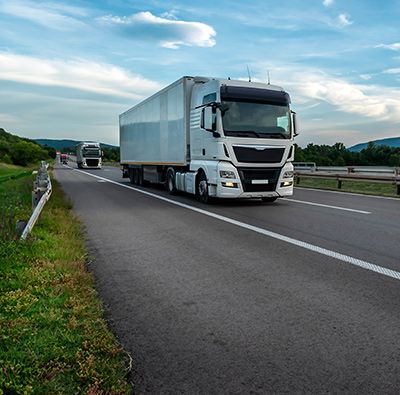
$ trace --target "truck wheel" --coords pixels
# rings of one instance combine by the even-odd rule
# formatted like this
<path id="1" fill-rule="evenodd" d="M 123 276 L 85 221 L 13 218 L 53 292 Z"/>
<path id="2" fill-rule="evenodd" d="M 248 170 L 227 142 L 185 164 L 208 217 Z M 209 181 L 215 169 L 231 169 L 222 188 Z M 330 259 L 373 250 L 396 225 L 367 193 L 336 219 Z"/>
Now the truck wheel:
<path id="1" fill-rule="evenodd" d="M 136 168 L 137 178 L 137 185 L 140 186 L 144 186 L 145 182 L 144 184 L 143 170 L 142 168 L 138 168 L 137 170 Z"/>
<path id="2" fill-rule="evenodd" d="M 211 199 L 209 195 L 209 190 L 208 185 L 207 178 L 204 172 L 201 172 L 197 178 L 196 189 L 196 193 L 197 199 L 203 203 L 207 204 L 211 202 Z"/>
<path id="3" fill-rule="evenodd" d="M 139 182 L 139 170 L 135 168 L 133 170 L 133 181 L 134 179 L 133 183 L 136 185 L 140 185 Z"/>
<path id="4" fill-rule="evenodd" d="M 171 195 L 175 195 L 177 192 L 177 190 L 175 184 L 175 172 L 173 168 L 169 168 L 167 171 L 166 176 L 166 188 L 167 192 Z"/>
<path id="5" fill-rule="evenodd" d="M 269 202 L 271 203 L 275 201 L 276 199 L 277 201 L 277 197 L 263 197 L 261 198 L 263 202 Z"/>
<path id="6" fill-rule="evenodd" d="M 128 169 L 128 173 L 129 179 L 131 184 L 135 184 L 134 175 L 134 169 L 130 169 L 132 168 Z"/>

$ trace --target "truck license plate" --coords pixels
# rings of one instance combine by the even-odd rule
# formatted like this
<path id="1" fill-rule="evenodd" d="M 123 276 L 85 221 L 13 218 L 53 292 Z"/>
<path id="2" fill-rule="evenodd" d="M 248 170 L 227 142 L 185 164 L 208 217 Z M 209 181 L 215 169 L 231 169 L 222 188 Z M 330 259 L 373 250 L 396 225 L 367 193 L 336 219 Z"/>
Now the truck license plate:
<path id="1" fill-rule="evenodd" d="M 269 182 L 269 180 L 268 179 L 264 180 L 259 180 L 255 179 L 257 180 L 252 180 L 251 183 L 254 184 L 268 184 Z"/>

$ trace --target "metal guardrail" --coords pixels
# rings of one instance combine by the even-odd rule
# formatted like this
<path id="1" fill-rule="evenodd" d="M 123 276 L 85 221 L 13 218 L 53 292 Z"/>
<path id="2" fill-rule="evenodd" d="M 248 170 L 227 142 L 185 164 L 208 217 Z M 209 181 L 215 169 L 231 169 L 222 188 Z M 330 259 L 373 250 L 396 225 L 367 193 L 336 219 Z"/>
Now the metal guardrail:
<path id="1" fill-rule="evenodd" d="M 32 208 L 33 212 L 21 235 L 20 239 L 25 240 L 27 236 L 32 229 L 38 219 L 41 212 L 44 206 L 49 199 L 51 195 L 52 191 L 52 187 L 50 178 L 48 172 L 48 166 L 43 160 L 37 173 L 36 179 L 33 184 L 32 199 Z"/>
<path id="2" fill-rule="evenodd" d="M 308 171 L 315 172 L 355 173 L 378 174 L 383 174 L 400 175 L 400 167 L 372 166 L 318 166 L 313 162 L 292 162 L 296 172 Z"/>
<path id="3" fill-rule="evenodd" d="M 376 175 L 368 174 L 356 174 L 352 172 L 344 173 L 317 172 L 313 171 L 309 172 L 303 171 L 298 171 L 296 168 L 295 173 L 295 182 L 297 186 L 300 182 L 301 177 L 310 178 L 333 179 L 337 180 L 338 184 L 338 189 L 341 189 L 342 185 L 342 182 L 346 180 L 351 181 L 364 181 L 380 183 L 389 183 L 396 186 L 397 194 L 400 195 L 400 174 L 397 172 L 391 175 L 375 174 Z"/>

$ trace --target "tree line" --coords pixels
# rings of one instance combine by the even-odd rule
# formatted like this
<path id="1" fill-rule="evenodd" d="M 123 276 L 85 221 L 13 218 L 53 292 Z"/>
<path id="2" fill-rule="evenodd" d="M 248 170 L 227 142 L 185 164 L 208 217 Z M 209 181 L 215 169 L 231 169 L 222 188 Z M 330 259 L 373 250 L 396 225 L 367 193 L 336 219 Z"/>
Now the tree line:
<path id="1" fill-rule="evenodd" d="M 320 166 L 381 166 L 400 167 L 400 147 L 393 147 L 381 145 L 376 145 L 372 142 L 368 143 L 367 147 L 359 152 L 353 152 L 348 150 L 343 143 L 339 142 L 331 146 L 327 145 L 317 145 L 310 142 L 304 149 L 295 144 L 295 162 L 313 162 Z M 40 145 L 34 141 L 13 135 L 0 128 L 0 162 L 24 166 L 43 160 L 56 157 L 56 150 L 52 147 Z M 102 147 L 104 154 L 103 161 L 120 162 L 120 152 L 119 147 Z M 66 147 L 61 150 L 61 152 L 70 153 L 75 153 L 75 147 Z"/>
<path id="2" fill-rule="evenodd" d="M 42 146 L 32 140 L 25 138 L 21 138 L 11 134 L 0 128 L 0 162 L 22 166 L 26 166 L 30 164 L 35 164 L 42 160 L 45 160 L 56 157 L 56 152 L 54 148 L 46 146 Z"/>
<path id="3" fill-rule="evenodd" d="M 381 166 L 400 167 L 400 147 L 393 147 L 382 145 L 376 145 L 372 142 L 369 142 L 366 148 L 358 152 L 354 152 L 347 150 L 343 143 L 337 143 L 331 146 L 327 145 L 316 145 L 312 143 L 308 144 L 306 148 L 301 148 L 295 144 L 295 162 L 314 162 L 318 166 Z"/>

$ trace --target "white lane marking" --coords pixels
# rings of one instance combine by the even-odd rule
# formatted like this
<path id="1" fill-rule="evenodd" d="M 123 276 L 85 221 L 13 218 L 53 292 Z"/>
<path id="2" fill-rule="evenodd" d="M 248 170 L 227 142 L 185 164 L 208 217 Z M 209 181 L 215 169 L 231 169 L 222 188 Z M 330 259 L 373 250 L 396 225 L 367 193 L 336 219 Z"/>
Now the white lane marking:
<path id="1" fill-rule="evenodd" d="M 180 207 L 182 207 L 202 214 L 258 233 L 311 251 L 363 268 L 395 279 L 400 280 L 400 272 L 377 265 L 366 261 L 349 256 L 330 250 L 296 239 L 289 237 L 239 221 L 183 203 L 166 198 L 162 196 L 121 183 L 113 180 L 105 179 L 107 182 L 144 194 Z M 102 179 L 104 178 L 78 169 L 72 169 L 75 171 L 83 173 L 96 178 Z"/>
<path id="2" fill-rule="evenodd" d="M 322 207 L 335 209 L 337 210 L 341 210 L 359 213 L 364 214 L 371 214 L 371 212 L 354 209 L 347 208 L 336 206 L 329 205 L 318 203 L 303 201 L 290 198 L 286 198 L 285 201 L 287 201 L 304 204 L 318 206 Z"/>
<path id="3" fill-rule="evenodd" d="M 101 183 L 109 182 L 103 179 L 99 179 L 99 180 L 96 181 L 99 182 L 103 182 Z"/>
<path id="4" fill-rule="evenodd" d="M 313 188 L 299 187 L 295 186 L 295 189 L 307 190 L 320 192 L 331 193 L 339 194 L 344 195 L 348 195 L 360 197 L 373 198 L 378 199 L 395 200 L 400 201 L 400 198 L 390 197 L 380 196 L 370 195 L 358 193 L 344 192 L 327 190 L 325 189 L 319 189 Z"/>

